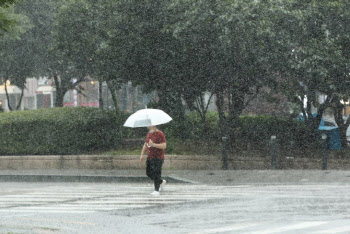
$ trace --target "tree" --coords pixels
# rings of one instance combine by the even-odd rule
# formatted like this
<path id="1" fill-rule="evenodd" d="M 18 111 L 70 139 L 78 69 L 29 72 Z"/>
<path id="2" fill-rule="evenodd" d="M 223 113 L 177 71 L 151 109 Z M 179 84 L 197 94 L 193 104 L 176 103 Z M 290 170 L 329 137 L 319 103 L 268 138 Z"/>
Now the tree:
<path id="1" fill-rule="evenodd" d="M 217 22 L 223 10 L 220 1 L 174 1 L 169 7 L 168 22 L 165 26 L 165 30 L 173 35 L 175 39 L 174 44 L 171 48 L 174 56 L 172 60 L 174 75 L 171 79 L 173 84 L 177 88 L 179 95 L 184 101 L 189 109 L 197 112 L 201 119 L 204 139 L 208 139 L 208 129 L 206 117 L 208 106 L 215 93 L 211 93 L 208 102 L 205 102 L 204 95 L 208 90 L 212 91 L 213 84 L 216 77 L 216 73 L 218 69 L 215 65 L 217 65 L 220 58 L 222 46 L 219 39 L 222 32 Z"/>
<path id="2" fill-rule="evenodd" d="M 8 107 L 10 111 L 14 110 L 18 110 L 21 106 L 23 96 L 27 77 L 33 74 L 33 64 L 30 64 L 31 61 L 30 56 L 30 48 L 26 44 L 24 40 L 11 39 L 13 40 L 7 40 L 2 43 L 0 51 L 1 58 L 0 65 L 1 76 L 4 77 L 2 81 L 5 86 L 6 97 L 8 102 Z M 8 81 L 10 81 L 12 85 L 16 86 L 22 90 L 19 100 L 16 106 L 11 106 L 10 98 L 7 87 Z"/>
<path id="3" fill-rule="evenodd" d="M 6 40 L 7 45 L 2 46 L 3 52 L 1 67 L 8 69 L 0 69 L 5 74 L 6 79 L 11 79 L 11 83 L 23 89 L 25 85 L 26 78 L 32 76 L 38 77 L 43 76 L 47 76 L 54 79 L 56 88 L 56 106 L 63 106 L 63 97 L 67 90 L 75 87 L 71 79 L 72 77 L 70 73 L 72 72 L 71 64 L 65 60 L 61 53 L 53 50 L 53 46 L 54 36 L 52 32 L 54 23 L 57 17 L 58 9 L 66 4 L 66 0 L 26 0 L 18 3 L 15 7 L 15 12 L 22 15 L 26 16 L 28 22 L 23 21 L 25 25 L 29 24 L 30 26 L 17 40 Z M 15 109 L 11 107 L 9 109 Z"/>
<path id="4" fill-rule="evenodd" d="M 54 28 L 54 39 L 53 50 L 62 56 L 62 60 L 67 61 L 71 67 L 70 76 L 60 80 L 62 83 L 66 81 L 67 85 L 62 85 L 58 87 L 59 92 L 58 99 L 62 100 L 66 91 L 75 87 L 89 76 L 99 80 L 101 84 L 102 82 L 111 80 L 110 66 L 106 67 L 108 64 L 108 57 L 103 53 L 106 53 L 106 42 L 109 37 L 108 33 L 110 20 L 113 15 L 113 9 L 116 7 L 114 2 L 103 0 L 80 0 L 76 1 L 72 1 L 60 9 Z M 114 82 L 107 82 L 110 89 L 113 90 L 112 95 L 117 107 Z M 100 95 L 99 101 L 101 109 L 103 107 L 102 96 Z M 73 84 L 71 82 L 71 77 L 76 77 L 77 81 Z M 102 90 L 102 84 L 100 87 L 100 93 Z"/>
<path id="5" fill-rule="evenodd" d="M 350 54 L 349 56 L 350 48 L 350 4 L 348 1 L 338 0 L 340 1 L 326 2 L 324 3 L 327 7 L 320 5 L 319 10 L 325 17 L 324 26 L 326 29 L 327 37 L 332 43 L 330 47 L 331 54 L 328 54 L 328 63 L 324 65 L 330 74 L 330 78 L 327 83 L 329 84 L 333 92 L 332 106 L 335 120 L 339 128 L 341 138 L 342 146 L 347 147 L 348 143 L 346 133 L 350 123 L 350 117 L 346 120 L 343 119 L 343 111 L 345 107 L 345 102 L 350 99 Z"/>
<path id="6" fill-rule="evenodd" d="M 47 54 L 51 38 L 51 26 L 56 8 L 55 9 L 57 1 L 47 0 L 28 0 L 16 4 L 14 8 L 14 12 L 21 17 L 21 23 L 20 28 L 16 31 L 20 31 L 20 36 L 9 38 L 2 41 L 2 45 L 0 50 L 2 54 L 1 59 L 0 68 L 5 86 L 7 97 L 9 99 L 9 96 L 7 92 L 7 80 L 11 81 L 11 84 L 15 85 L 22 90 L 20 100 L 16 107 L 12 107 L 8 99 L 8 101 L 10 110 L 18 110 L 20 107 L 26 82 L 26 78 L 36 76 L 44 75 L 48 58 Z"/>
<path id="7" fill-rule="evenodd" d="M 242 1 L 226 2 L 211 0 L 204 0 L 202 1 L 191 1 L 191 5 L 178 17 L 184 19 L 177 23 L 176 34 L 178 38 L 183 38 L 186 50 L 182 51 L 191 63 L 186 69 L 193 72 L 189 82 L 193 84 L 188 86 L 192 89 L 188 94 L 191 99 L 191 92 L 194 93 L 193 89 L 200 92 L 204 90 L 208 90 L 215 94 L 219 114 L 221 134 L 223 136 L 229 136 L 232 143 L 234 139 L 234 134 L 238 119 L 244 109 L 257 94 L 262 86 L 267 85 L 270 66 L 267 62 L 267 48 L 264 41 L 268 38 L 269 29 L 267 24 L 268 18 L 266 14 L 265 4 L 257 1 L 253 2 Z M 180 6 L 183 1 L 179 1 Z M 185 75 L 190 72 L 184 72 Z"/>
<path id="8" fill-rule="evenodd" d="M 308 132 L 308 139 L 310 143 L 314 143 L 317 136 L 317 130 L 324 112 L 333 103 L 340 104 L 339 100 L 348 92 L 348 82 L 346 81 L 349 73 L 348 68 L 348 62 L 345 56 L 347 47 L 342 46 L 341 42 L 348 42 L 348 37 L 346 13 L 347 9 L 344 1 L 305 1 L 293 0 L 283 4 L 281 7 L 278 2 L 273 15 L 274 25 L 274 34 L 272 40 L 275 46 L 273 52 L 275 59 L 270 61 L 274 65 L 276 77 L 275 87 L 278 91 L 283 90 L 284 94 L 292 101 L 299 104 L 300 109 L 303 114 Z M 326 100 L 320 104 L 318 97 L 321 94 L 326 95 Z M 312 113 L 312 107 L 317 107 L 317 115 L 314 117 Z M 338 123 L 343 136 L 344 135 L 343 124 Z M 342 137 L 344 146 L 346 138 Z"/>
<path id="9" fill-rule="evenodd" d="M 204 92 L 209 91 L 216 96 L 219 111 L 222 134 L 233 136 L 235 125 L 244 108 L 266 82 L 269 66 L 265 54 L 267 49 L 263 42 L 267 37 L 266 22 L 269 17 L 259 11 L 265 7 L 264 3 L 240 1 L 226 3 L 222 1 L 213 0 L 191 1 L 166 1 L 158 2 L 145 0 L 136 2 L 124 1 L 118 1 L 114 29 L 110 30 L 110 37 L 108 41 L 109 54 L 114 68 L 119 77 L 125 81 L 131 80 L 135 84 L 141 84 L 147 92 L 156 90 L 160 98 L 159 102 L 162 108 L 176 116 L 180 123 L 184 118 L 184 106 L 182 102 L 184 100 L 189 108 L 199 112 L 205 127 L 205 115 L 207 108 L 202 99 Z"/>
<path id="10" fill-rule="evenodd" d="M 14 4 L 16 1 L 17 0 L 0 0 L 0 7 L 8 7 L 10 5 Z"/>
<path id="11" fill-rule="evenodd" d="M 55 34 L 54 27 L 59 19 L 59 12 L 61 8 L 63 9 L 69 1 L 63 0 L 58 1 L 50 0 L 29 0 L 22 3 L 23 9 L 27 9 L 31 14 L 34 27 L 32 31 L 33 39 L 33 44 L 35 47 L 35 51 L 30 55 L 34 56 L 35 60 L 36 76 L 47 76 L 53 79 L 56 92 L 56 101 L 55 106 L 59 107 L 63 107 L 63 99 L 66 92 L 71 89 L 74 89 L 81 81 L 77 82 L 73 82 L 73 78 L 76 77 L 76 71 L 73 67 L 71 62 L 66 60 L 62 51 L 57 50 L 55 46 L 56 46 L 57 35 Z"/>
<path id="12" fill-rule="evenodd" d="M 18 16 L 13 13 L 13 4 L 17 1 L 15 0 L 0 0 L 0 36 L 2 36 L 7 32 L 11 31 L 19 22 Z"/>
<path id="13" fill-rule="evenodd" d="M 166 30 L 169 14 L 168 7 L 171 1 L 157 1 L 145 0 L 134 2 L 123 0 L 117 2 L 115 16 L 110 32 L 110 36 L 108 40 L 109 57 L 112 65 L 111 72 L 118 75 L 115 77 L 125 82 L 132 81 L 133 85 L 141 85 L 146 93 L 156 91 L 159 97 L 159 104 L 163 110 L 169 113 L 180 122 L 184 122 L 184 115 L 185 111 L 181 98 L 180 86 L 184 87 L 180 80 L 177 80 L 178 74 L 177 64 L 175 63 L 181 54 L 177 53 L 176 40 L 170 31 Z"/>
<path id="14" fill-rule="evenodd" d="M 11 8 L 10 19 L 13 22 L 16 24 L 11 24 L 10 28 L 8 28 L 7 33 L 3 35 L 0 39 L 0 76 L 2 79 L 1 81 L 5 86 L 6 97 L 8 102 L 8 106 L 9 110 L 17 110 L 20 108 L 25 86 L 25 80 L 28 75 L 32 74 L 33 67 L 29 63 L 33 59 L 29 57 L 30 47 L 25 38 L 31 28 L 28 17 L 27 17 L 8 5 L 13 3 L 13 1 L 8 1 L 2 4 L 4 7 Z M 17 86 L 22 90 L 19 101 L 15 107 L 11 106 L 10 99 L 7 88 L 8 81 Z"/>

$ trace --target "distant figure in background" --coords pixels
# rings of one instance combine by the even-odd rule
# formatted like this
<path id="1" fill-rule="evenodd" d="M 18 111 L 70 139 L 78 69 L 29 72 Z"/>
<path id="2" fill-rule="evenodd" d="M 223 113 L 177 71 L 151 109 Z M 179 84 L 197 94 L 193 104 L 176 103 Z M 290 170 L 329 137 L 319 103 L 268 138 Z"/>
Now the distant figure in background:
<path id="1" fill-rule="evenodd" d="M 139 159 L 143 162 L 144 155 L 147 149 L 148 151 L 147 155 L 146 168 L 146 173 L 148 177 L 154 181 L 154 187 L 155 191 L 150 194 L 156 196 L 161 193 L 158 192 L 163 191 L 166 180 L 161 179 L 162 166 L 164 162 L 164 151 L 166 147 L 166 139 L 164 133 L 155 126 L 151 126 L 147 128 L 149 131 L 146 138 L 141 154 L 141 158 Z"/>

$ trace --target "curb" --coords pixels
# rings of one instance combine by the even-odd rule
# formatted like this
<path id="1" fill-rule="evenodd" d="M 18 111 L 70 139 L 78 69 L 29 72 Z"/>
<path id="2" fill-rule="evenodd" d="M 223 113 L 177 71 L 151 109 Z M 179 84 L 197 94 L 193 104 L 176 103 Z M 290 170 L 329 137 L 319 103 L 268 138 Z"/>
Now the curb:
<path id="1" fill-rule="evenodd" d="M 0 156 L 0 170 L 64 170 L 68 169 L 79 170 L 124 170 L 145 169 L 145 162 L 140 164 L 139 155 L 55 155 L 47 156 L 43 155 L 39 156 L 27 155 L 25 156 Z M 220 158 L 212 156 L 167 155 L 162 169 L 177 170 L 221 170 L 222 166 L 222 162 Z M 228 159 L 228 168 L 235 170 L 265 170 L 271 168 L 271 159 L 268 157 L 256 157 L 251 156 L 247 157 L 237 157 Z M 309 159 L 307 158 L 277 157 L 277 169 L 312 169 L 317 170 L 321 169 L 321 158 L 317 158 Z M 338 159 L 329 157 L 328 163 L 329 169 L 344 170 L 350 170 L 350 163 L 348 159 Z"/>
<path id="2" fill-rule="evenodd" d="M 0 182 L 73 182 L 96 183 L 140 183 L 151 182 L 150 178 L 143 176 L 91 176 L 69 175 L 0 175 Z M 192 183 L 192 182 L 176 177 L 170 176 L 165 176 L 164 179 L 171 183 Z"/>
<path id="3" fill-rule="evenodd" d="M 145 169 L 146 163 L 140 163 L 139 156 L 137 155 L 61 155 L 52 155 L 48 156 L 42 155 L 41 156 L 35 155 L 24 155 L 22 156 L 0 156 L 0 170 L 32 170 L 43 169 L 47 170 L 56 169 L 85 169 L 89 170 L 92 169 L 100 170 L 131 169 Z M 208 169 L 219 169 L 221 165 L 219 158 L 208 156 L 195 156 L 173 155 L 167 155 L 162 169 L 185 169 L 189 170 Z"/>
<path id="4" fill-rule="evenodd" d="M 175 180 L 182 181 L 183 183 L 196 184 L 200 184 L 200 182 L 195 181 L 182 178 L 179 177 L 175 175 L 170 175 L 167 177 L 173 179 L 171 180 Z"/>

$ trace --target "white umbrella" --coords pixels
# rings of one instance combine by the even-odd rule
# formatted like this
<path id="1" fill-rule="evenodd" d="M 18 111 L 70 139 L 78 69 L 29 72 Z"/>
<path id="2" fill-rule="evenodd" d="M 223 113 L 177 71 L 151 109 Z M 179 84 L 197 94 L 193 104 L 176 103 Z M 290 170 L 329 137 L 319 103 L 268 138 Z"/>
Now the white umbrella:
<path id="1" fill-rule="evenodd" d="M 156 109 L 143 109 L 136 112 L 129 117 L 126 121 L 124 125 L 124 127 L 132 127 L 130 128 L 143 127 L 154 126 L 167 123 L 171 121 L 172 119 L 169 115 L 164 112 L 164 111 Z"/>

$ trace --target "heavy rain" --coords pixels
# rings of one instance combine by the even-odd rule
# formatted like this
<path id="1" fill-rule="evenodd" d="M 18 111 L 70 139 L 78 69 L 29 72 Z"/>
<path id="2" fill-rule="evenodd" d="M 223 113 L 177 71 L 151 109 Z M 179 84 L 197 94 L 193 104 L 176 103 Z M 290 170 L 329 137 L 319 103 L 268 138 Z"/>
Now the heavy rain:
<path id="1" fill-rule="evenodd" d="M 193 233 L 350 233 L 350 0 L 126 0 L 0 0 L 0 233 L 100 233 L 134 234 Z"/>

